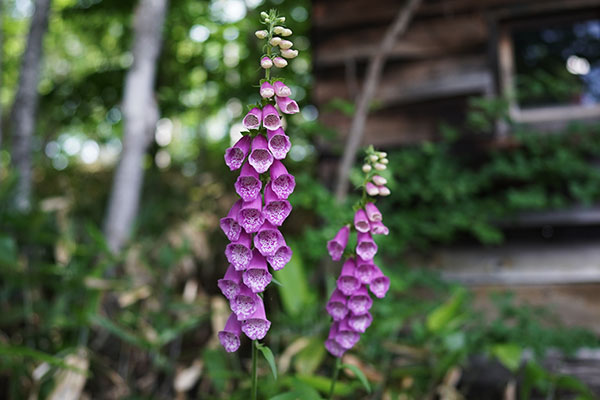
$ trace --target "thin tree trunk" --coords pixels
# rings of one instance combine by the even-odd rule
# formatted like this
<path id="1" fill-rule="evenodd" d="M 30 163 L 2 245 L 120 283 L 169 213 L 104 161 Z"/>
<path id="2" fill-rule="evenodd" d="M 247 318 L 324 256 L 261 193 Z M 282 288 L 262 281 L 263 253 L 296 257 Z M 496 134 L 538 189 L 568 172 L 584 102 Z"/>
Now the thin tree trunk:
<path id="1" fill-rule="evenodd" d="M 32 18 L 28 36 L 26 49 L 23 56 L 18 87 L 12 110 L 13 151 L 12 158 L 18 174 L 17 188 L 15 202 L 18 210 L 27 211 L 31 206 L 32 156 L 32 142 L 35 125 L 38 101 L 38 94 L 37 87 L 39 79 L 43 49 L 43 38 L 47 29 L 51 0 L 36 0 L 35 5 L 35 10 Z"/>
<path id="2" fill-rule="evenodd" d="M 120 250 L 128 238 L 137 214 L 144 173 L 143 161 L 148 147 L 151 142 L 155 126 L 159 113 L 154 97 L 154 87 L 157 61 L 160 53 L 162 31 L 168 0 L 139 0 L 134 17 L 133 65 L 128 72 L 125 81 L 123 104 L 124 128 L 124 144 L 120 162 L 115 172 L 104 228 L 104 232 L 110 249 L 116 252 Z"/>
<path id="3" fill-rule="evenodd" d="M 3 63 L 3 48 L 4 50 L 3 43 L 3 4 L 4 0 L 0 0 L 0 89 L 3 83 L 2 79 Z M 0 150 L 2 147 L 3 131 L 2 126 L 3 128 L 3 112 L 2 103 L 0 100 Z"/>
<path id="4" fill-rule="evenodd" d="M 395 19 L 386 32 L 379 48 L 369 62 L 367 69 L 362 91 L 358 96 L 356 102 L 356 108 L 341 162 L 339 166 L 335 190 L 336 199 L 341 203 L 346 197 L 349 186 L 349 176 L 350 170 L 355 159 L 358 148 L 362 140 L 370 103 L 373 98 L 379 83 L 384 64 L 397 39 L 405 32 L 416 10 L 420 4 L 422 0 L 408 0 L 406 4 L 399 11 Z"/>

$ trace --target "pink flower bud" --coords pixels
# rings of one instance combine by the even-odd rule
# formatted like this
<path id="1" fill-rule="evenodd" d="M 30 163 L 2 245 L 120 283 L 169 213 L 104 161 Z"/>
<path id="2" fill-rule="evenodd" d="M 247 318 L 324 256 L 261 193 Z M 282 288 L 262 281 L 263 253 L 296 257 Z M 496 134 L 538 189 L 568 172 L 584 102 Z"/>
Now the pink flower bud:
<path id="1" fill-rule="evenodd" d="M 372 179 L 374 184 L 381 186 L 387 184 L 387 179 L 384 178 L 378 175 L 374 175 Z"/>
<path id="2" fill-rule="evenodd" d="M 273 32 L 276 34 L 282 34 L 284 32 L 285 28 L 281 26 L 276 26 L 275 28 L 274 26 Z"/>
<path id="3" fill-rule="evenodd" d="M 290 36 L 291 36 L 293 32 L 292 31 L 291 29 L 284 28 L 283 32 L 280 34 L 285 37 Z"/>
<path id="4" fill-rule="evenodd" d="M 265 30 L 259 30 L 255 32 L 255 36 L 259 39 L 264 39 L 268 36 L 268 32 Z"/>
<path id="5" fill-rule="evenodd" d="M 262 98 L 270 98 L 275 94 L 275 90 L 272 85 L 268 82 L 265 82 L 261 85 L 260 90 L 260 94 Z"/>
<path id="6" fill-rule="evenodd" d="M 291 41 L 287 40 L 281 40 L 279 43 L 279 47 L 284 50 L 286 49 L 290 49 L 293 45 L 293 44 Z"/>
<path id="7" fill-rule="evenodd" d="M 377 196 L 379 193 L 379 189 L 373 183 L 369 182 L 368 182 L 365 187 L 366 191 L 369 196 Z"/>
<path id="8" fill-rule="evenodd" d="M 378 186 L 379 195 L 382 196 L 389 196 L 391 193 L 391 191 L 385 186 Z"/>
<path id="9" fill-rule="evenodd" d="M 262 58 L 260 64 L 262 68 L 267 69 L 271 68 L 273 66 L 273 62 L 270 58 L 265 56 L 265 57 Z"/>
<path id="10" fill-rule="evenodd" d="M 298 56 L 298 52 L 297 50 L 287 49 L 286 50 L 282 50 L 281 53 L 283 57 L 288 59 L 292 59 Z"/>
<path id="11" fill-rule="evenodd" d="M 276 36 L 277 37 L 273 37 L 269 42 L 272 46 L 277 46 L 282 40 L 281 38 Z"/>
<path id="12" fill-rule="evenodd" d="M 279 68 L 284 68 L 288 64 L 286 60 L 284 58 L 280 57 L 275 57 L 272 62 L 273 62 L 274 65 Z"/>

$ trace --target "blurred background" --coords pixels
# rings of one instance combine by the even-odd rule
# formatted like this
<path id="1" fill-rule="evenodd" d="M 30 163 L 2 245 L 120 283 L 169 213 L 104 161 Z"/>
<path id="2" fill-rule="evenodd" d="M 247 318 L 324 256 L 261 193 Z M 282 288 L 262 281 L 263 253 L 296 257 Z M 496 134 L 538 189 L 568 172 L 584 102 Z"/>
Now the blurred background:
<path id="1" fill-rule="evenodd" d="M 250 347 L 246 340 L 237 354 L 226 354 L 215 337 L 230 312 L 215 283 L 228 267 L 223 252 L 227 242 L 217 224 L 237 198 L 233 186 L 236 176 L 224 165 L 223 151 L 239 138 L 246 106 L 258 101 L 260 43 L 255 38 L 260 12 L 275 7 L 285 16 L 300 55 L 282 72 L 302 110 L 287 120 L 293 146 L 286 161 L 298 184 L 290 200 L 295 208 L 282 230 L 295 255 L 265 294 L 267 313 L 273 324 L 266 341 L 275 354 L 280 377 L 275 381 L 263 359 L 259 362 L 260 398 L 317 399 L 327 396 L 334 360 L 322 347 L 331 323 L 324 307 L 341 267 L 327 257 L 325 244 L 350 217 L 357 194 L 344 188 L 345 175 L 358 184 L 361 172 L 340 162 L 345 158 L 360 166 L 363 151 L 348 145 L 350 137 L 389 153 L 392 195 L 379 203 L 391 235 L 379 239 L 377 262 L 393 282 L 386 299 L 374 301 L 372 326 L 343 361 L 360 368 L 372 384 L 371 394 L 350 374 L 344 374 L 336 387 L 336 399 L 591 399 L 600 397 L 600 37 L 600 0 L 295 0 L 0 0 L 0 399 L 248 399 Z M 365 116 L 367 122 L 356 130 L 356 119 Z"/>

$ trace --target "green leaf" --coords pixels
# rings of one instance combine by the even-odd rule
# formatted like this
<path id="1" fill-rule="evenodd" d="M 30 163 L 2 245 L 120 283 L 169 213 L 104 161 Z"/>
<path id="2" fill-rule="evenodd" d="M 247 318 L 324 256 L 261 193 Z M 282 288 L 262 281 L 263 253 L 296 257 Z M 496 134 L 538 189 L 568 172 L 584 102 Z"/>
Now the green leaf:
<path id="1" fill-rule="evenodd" d="M 303 375 L 297 374 L 295 378 L 303 383 L 303 384 L 308 385 L 322 393 L 328 394 L 330 389 L 331 383 L 331 379 L 322 376 L 314 375 Z M 355 389 L 354 389 L 353 385 L 348 384 L 344 382 L 338 381 L 335 386 L 334 393 L 337 396 L 348 396 L 353 393 Z"/>
<path id="2" fill-rule="evenodd" d="M 326 354 L 322 339 L 317 337 L 310 340 L 307 346 L 298 353 L 294 358 L 294 362 L 293 362 L 295 370 L 300 374 L 305 375 L 311 375 L 316 371 Z"/>
<path id="3" fill-rule="evenodd" d="M 268 363 L 271 369 L 274 379 L 277 380 L 277 369 L 273 353 L 272 352 L 269 347 L 259 343 L 256 343 L 257 349 L 261 351 L 262 354 Z"/>
<path id="4" fill-rule="evenodd" d="M 467 291 L 460 287 L 449 300 L 435 309 L 427 316 L 426 325 L 429 331 L 434 332 L 441 332 L 452 320 L 460 315 L 462 305 L 466 297 Z"/>
<path id="5" fill-rule="evenodd" d="M 495 357 L 508 369 L 513 373 L 517 371 L 521 363 L 522 355 L 522 349 L 519 345 L 511 343 L 501 344 L 494 345 L 491 349 L 491 354 Z"/>
<path id="6" fill-rule="evenodd" d="M 274 272 L 274 276 L 279 283 L 278 288 L 280 296 L 282 300 L 284 310 L 288 315 L 295 316 L 300 314 L 312 300 L 306 277 L 306 273 L 297 247 L 292 244 L 288 244 L 293 248 L 293 255 L 290 261 L 284 269 Z"/>
<path id="7" fill-rule="evenodd" d="M 364 374 L 357 366 L 348 364 L 342 364 L 341 368 L 346 368 L 352 371 L 356 376 L 362 384 L 368 393 L 372 392 L 371 391 L 371 388 L 368 380 Z"/>
<path id="8" fill-rule="evenodd" d="M 83 374 L 89 376 L 88 372 L 72 366 L 68 364 L 61 358 L 28 347 L 20 346 L 13 346 L 0 344 L 0 355 L 8 357 L 30 358 L 39 361 L 45 362 L 51 365 Z"/>

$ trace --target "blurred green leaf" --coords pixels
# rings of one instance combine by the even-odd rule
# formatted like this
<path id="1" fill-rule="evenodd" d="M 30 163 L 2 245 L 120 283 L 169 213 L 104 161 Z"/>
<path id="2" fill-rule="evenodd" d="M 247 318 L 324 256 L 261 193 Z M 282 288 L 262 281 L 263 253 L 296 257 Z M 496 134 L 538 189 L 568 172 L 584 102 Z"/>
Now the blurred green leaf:
<path id="1" fill-rule="evenodd" d="M 459 287 L 449 300 L 435 309 L 427 316 L 426 325 L 429 331 L 434 332 L 438 332 L 446 328 L 446 327 L 453 319 L 458 317 L 461 311 L 462 305 L 466 297 L 467 293 L 465 289 Z"/>
<path id="2" fill-rule="evenodd" d="M 349 364 L 343 364 L 342 363 L 341 368 L 345 368 L 351 370 L 356 376 L 362 384 L 365 389 L 367 393 L 371 393 L 371 388 L 370 384 L 368 380 L 364 374 L 357 366 Z"/>
<path id="3" fill-rule="evenodd" d="M 293 255 L 290 261 L 285 268 L 274 272 L 274 276 L 280 283 L 277 288 L 281 297 L 284 310 L 291 316 L 295 316 L 302 312 L 308 304 L 312 302 L 312 297 L 307 283 L 306 274 L 298 246 L 290 245 L 293 250 Z"/>
<path id="4" fill-rule="evenodd" d="M 256 342 L 256 344 L 255 344 L 257 348 L 262 354 L 265 359 L 268 363 L 270 367 L 272 373 L 275 380 L 277 380 L 277 367 L 276 365 L 274 356 L 272 352 L 269 347 L 268 347 L 263 344 Z"/>
<path id="5" fill-rule="evenodd" d="M 318 337 L 310 338 L 309 344 L 294 357 L 294 367 L 297 372 L 302 375 L 311 375 L 315 372 L 322 362 L 326 354 L 326 351 L 322 339 Z"/>

